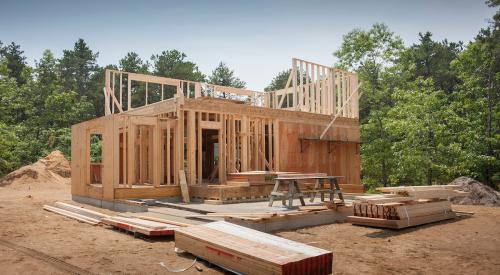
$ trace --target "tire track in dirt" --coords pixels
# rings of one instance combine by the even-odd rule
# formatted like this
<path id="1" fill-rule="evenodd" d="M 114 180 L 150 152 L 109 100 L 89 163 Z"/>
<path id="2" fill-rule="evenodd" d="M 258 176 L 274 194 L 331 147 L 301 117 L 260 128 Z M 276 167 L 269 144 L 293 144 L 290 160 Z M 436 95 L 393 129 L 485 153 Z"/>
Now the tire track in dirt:
<path id="1" fill-rule="evenodd" d="M 93 273 L 59 259 L 48 255 L 42 252 L 32 249 L 18 245 L 2 239 L 0 239 L 0 245 L 7 247 L 37 259 L 49 264 L 54 267 L 62 271 L 67 272 L 71 274 L 86 275 L 92 275 Z"/>

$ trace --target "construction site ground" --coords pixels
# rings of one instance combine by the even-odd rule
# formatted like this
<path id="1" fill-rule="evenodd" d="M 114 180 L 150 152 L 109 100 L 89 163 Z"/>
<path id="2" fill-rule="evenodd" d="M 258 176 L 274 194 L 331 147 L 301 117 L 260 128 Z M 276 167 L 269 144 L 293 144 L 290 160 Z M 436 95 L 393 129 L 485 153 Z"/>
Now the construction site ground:
<path id="1" fill-rule="evenodd" d="M 174 251 L 174 238 L 149 239 L 135 238 L 131 235 L 101 227 L 78 222 L 53 213 L 47 212 L 42 209 L 43 204 L 52 204 L 56 201 L 70 201 L 70 186 L 68 178 L 67 182 L 45 183 L 35 181 L 24 184 L 13 184 L 0 187 L 0 262 L 3 274 L 67 274 L 72 267 L 77 271 L 82 269 L 97 274 L 168 274 L 167 270 L 158 263 L 162 262 L 172 269 L 188 266 L 193 260 L 192 255 L 178 254 Z M 500 262 L 498 258 L 500 248 L 500 208 L 495 207 L 455 205 L 454 210 L 474 212 L 472 216 L 397 231 L 355 226 L 345 223 L 328 225 L 276 233 L 282 237 L 330 250 L 334 253 L 334 274 L 500 274 Z M 209 266 L 207 262 L 197 262 L 200 271 L 193 267 L 186 273 L 221 274 L 223 270 Z M 101 209 L 96 210 L 112 213 Z"/>

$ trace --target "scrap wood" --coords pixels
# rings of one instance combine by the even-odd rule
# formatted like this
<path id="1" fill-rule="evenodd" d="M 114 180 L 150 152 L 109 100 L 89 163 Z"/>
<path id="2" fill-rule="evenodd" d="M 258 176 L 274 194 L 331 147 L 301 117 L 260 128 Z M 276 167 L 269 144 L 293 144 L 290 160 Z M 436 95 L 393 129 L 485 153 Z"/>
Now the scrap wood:
<path id="1" fill-rule="evenodd" d="M 185 171 L 183 170 L 179 170 L 179 183 L 181 190 L 182 198 L 184 203 L 190 203 L 189 187 L 187 186 L 186 175 Z"/>
<path id="2" fill-rule="evenodd" d="M 465 215 L 472 215 L 476 214 L 474 212 L 460 211 L 452 211 L 458 214 Z"/>

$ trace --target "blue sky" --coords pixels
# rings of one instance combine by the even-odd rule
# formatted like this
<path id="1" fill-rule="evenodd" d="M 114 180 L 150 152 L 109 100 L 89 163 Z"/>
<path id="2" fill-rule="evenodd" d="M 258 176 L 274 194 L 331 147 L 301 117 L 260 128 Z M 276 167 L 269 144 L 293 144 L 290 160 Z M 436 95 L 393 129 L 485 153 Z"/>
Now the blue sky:
<path id="1" fill-rule="evenodd" d="M 185 52 L 190 60 L 194 61 L 205 74 L 209 74 L 220 61 L 226 62 L 251 89 L 261 90 L 268 84 L 276 73 L 290 67 L 292 56 L 331 66 L 335 61 L 332 53 L 339 47 L 343 35 L 355 28 L 368 28 L 373 24 L 379 22 L 385 23 L 409 45 L 417 41 L 419 32 L 431 31 L 438 40 L 446 38 L 450 41 L 470 41 L 494 14 L 494 9 L 488 8 L 482 0 L 430 1 L 303 1 L 128 1 L 124 0 L 90 1 L 46 1 L 0 0 L 0 39 L 4 44 L 13 41 L 20 44 L 31 64 L 40 57 L 44 49 L 51 49 L 58 58 L 64 49 L 70 49 L 78 38 L 83 38 L 93 50 L 99 52 L 98 64 L 103 65 L 114 64 L 129 51 L 135 51 L 144 59 L 149 59 L 151 55 L 169 49 L 177 49 Z"/>

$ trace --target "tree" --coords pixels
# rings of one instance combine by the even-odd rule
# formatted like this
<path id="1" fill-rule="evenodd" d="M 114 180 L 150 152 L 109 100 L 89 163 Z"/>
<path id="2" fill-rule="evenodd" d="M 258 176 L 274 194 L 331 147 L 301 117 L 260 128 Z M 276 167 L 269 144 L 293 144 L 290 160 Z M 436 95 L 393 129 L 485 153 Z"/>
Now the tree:
<path id="1" fill-rule="evenodd" d="M 95 53 L 89 48 L 84 40 L 80 38 L 75 42 L 73 50 L 63 50 L 63 57 L 59 61 L 59 65 L 63 88 L 66 90 L 72 90 L 77 92 L 79 96 L 85 96 L 96 91 L 89 91 L 88 88 L 89 87 L 92 74 L 96 71 L 97 67 L 96 60 L 99 53 Z"/>
<path id="2" fill-rule="evenodd" d="M 119 66 L 120 70 L 128 72 L 139 73 L 143 73 L 148 74 L 149 64 L 141 59 L 137 53 L 133 52 L 128 52 L 125 57 L 121 58 L 119 62 Z"/>
<path id="3" fill-rule="evenodd" d="M 14 131 L 6 124 L 0 121 L 0 178 L 2 177 L 16 168 L 21 165 L 17 149 L 19 140 Z"/>
<path id="4" fill-rule="evenodd" d="M 452 64 L 461 82 L 457 90 L 452 97 L 451 108 L 460 114 L 461 120 L 456 122 L 456 128 L 461 130 L 459 137 L 464 146 L 464 149 L 470 157 L 467 163 L 472 175 L 491 186 L 496 187 L 495 182 L 500 182 L 500 108 L 499 104 L 500 70 L 500 17 L 497 12 L 495 21 L 487 28 L 482 29 L 474 41 L 470 43 Z"/>
<path id="5" fill-rule="evenodd" d="M 186 61 L 186 54 L 176 50 L 169 50 L 164 52 L 163 50 L 161 54 L 153 55 L 151 58 L 153 65 L 154 70 L 153 72 L 155 75 L 178 79 L 194 81 L 203 82 L 205 77 L 199 70 L 196 64 L 190 61 Z"/>
<path id="6" fill-rule="evenodd" d="M 288 79 L 291 72 L 291 69 L 287 69 L 289 70 L 282 71 L 277 74 L 273 79 L 269 85 L 263 90 L 267 91 L 272 91 L 277 90 L 284 89 Z"/>
<path id="7" fill-rule="evenodd" d="M 246 84 L 245 82 L 234 76 L 234 71 L 229 68 L 225 63 L 221 62 L 218 65 L 212 72 L 208 79 L 209 83 L 222 86 L 226 86 L 238 88 L 245 88 Z"/>
<path id="8" fill-rule="evenodd" d="M 398 59 L 404 48 L 401 38 L 397 36 L 383 24 L 374 24 L 370 30 L 355 29 L 344 36 L 340 49 L 334 53 L 338 60 L 337 66 L 349 70 L 354 70 L 358 72 L 362 86 L 360 90 L 364 92 L 360 102 L 360 119 L 362 124 L 361 131 L 362 140 L 366 141 L 361 148 L 361 152 L 373 154 L 366 161 L 362 158 L 363 177 L 374 183 L 381 181 L 385 187 L 389 184 L 389 177 L 392 166 L 391 138 L 387 132 L 385 121 L 388 112 L 393 105 L 392 94 L 397 83 L 394 79 L 395 74 L 393 66 Z"/>
<path id="9" fill-rule="evenodd" d="M 387 129 L 392 137 L 396 137 L 391 144 L 394 157 L 394 177 L 398 184 L 432 184 L 446 182 L 452 178 L 455 172 L 451 155 L 453 151 L 448 146 L 454 146 L 449 129 L 446 122 L 453 119 L 454 113 L 447 111 L 447 101 L 446 94 L 440 90 L 435 90 L 431 79 L 418 78 L 406 89 L 397 89 L 393 96 L 396 102 L 393 108 L 388 112 L 387 123 Z"/>
<path id="10" fill-rule="evenodd" d="M 20 45 L 18 45 L 13 42 L 7 46 L 3 47 L 0 41 L 0 57 L 4 57 L 7 62 L 7 67 L 9 71 L 9 76 L 16 79 L 18 85 L 22 85 L 26 82 L 26 78 L 24 75 L 24 71 L 26 68 L 26 57 L 23 57 L 24 51 L 20 50 Z"/>
<path id="11" fill-rule="evenodd" d="M 404 65 L 403 69 L 407 71 L 412 71 L 412 81 L 419 77 L 432 78 L 436 89 L 442 90 L 448 93 L 452 92 L 458 83 L 458 79 L 449 65 L 458 55 L 462 49 L 462 42 L 457 43 L 449 42 L 446 39 L 441 42 L 432 41 L 432 35 L 429 31 L 423 34 L 419 33 L 420 42 L 417 44 L 412 45 L 402 56 L 403 60 L 399 61 Z"/>

